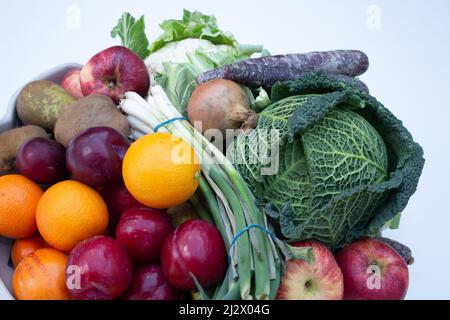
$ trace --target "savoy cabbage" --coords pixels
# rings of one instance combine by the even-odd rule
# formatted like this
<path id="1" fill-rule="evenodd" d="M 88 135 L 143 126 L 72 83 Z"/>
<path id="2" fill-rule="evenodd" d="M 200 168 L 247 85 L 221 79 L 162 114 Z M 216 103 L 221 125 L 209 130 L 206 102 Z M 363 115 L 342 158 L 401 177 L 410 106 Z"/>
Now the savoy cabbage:
<path id="1" fill-rule="evenodd" d="M 318 239 L 333 248 L 338 248 L 359 237 L 376 235 L 384 225 L 405 208 L 411 195 L 415 192 L 424 164 L 422 148 L 414 142 L 412 136 L 397 118 L 375 98 L 353 86 L 332 79 L 321 73 L 305 75 L 297 81 L 278 83 L 272 89 L 272 104 L 260 113 L 256 130 L 240 134 L 228 150 L 228 155 L 234 158 L 235 165 L 252 190 L 267 214 L 277 222 L 281 234 L 288 239 Z M 279 144 L 279 166 L 276 175 L 262 174 L 262 163 L 248 160 L 259 152 L 255 149 L 270 149 L 275 143 Z M 278 129 L 279 136 L 269 139 L 258 139 L 262 132 L 268 129 Z"/>

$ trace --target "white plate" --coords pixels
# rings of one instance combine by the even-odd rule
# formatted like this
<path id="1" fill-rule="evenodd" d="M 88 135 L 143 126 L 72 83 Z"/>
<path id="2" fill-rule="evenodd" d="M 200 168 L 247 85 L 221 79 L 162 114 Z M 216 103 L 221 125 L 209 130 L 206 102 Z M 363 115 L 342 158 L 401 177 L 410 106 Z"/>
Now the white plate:
<path id="1" fill-rule="evenodd" d="M 0 300 L 13 300 L 11 286 L 12 288 L 12 281 L 13 269 L 8 265 L 10 258 L 10 253 L 12 240 L 0 237 Z M 17 118 L 15 110 L 16 100 L 23 87 L 22 87 L 13 95 L 8 104 L 4 117 L 0 119 L 0 132 L 7 130 L 16 126 L 17 124 Z M 68 70 L 75 68 L 81 68 L 81 64 L 72 63 L 61 65 L 45 72 L 30 81 L 39 80 L 47 80 L 59 83 L 62 79 Z"/>

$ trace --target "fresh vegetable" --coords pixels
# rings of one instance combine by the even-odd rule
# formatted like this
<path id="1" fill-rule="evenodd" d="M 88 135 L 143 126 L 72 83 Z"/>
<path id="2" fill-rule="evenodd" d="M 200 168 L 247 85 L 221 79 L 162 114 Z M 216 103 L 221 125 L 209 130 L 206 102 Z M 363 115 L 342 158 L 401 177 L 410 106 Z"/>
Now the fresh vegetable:
<path id="1" fill-rule="evenodd" d="M 153 265 L 139 267 L 134 273 L 133 279 L 122 299 L 127 300 L 181 300 L 184 296 L 183 292 L 175 288 L 169 283 L 160 266 Z"/>
<path id="2" fill-rule="evenodd" d="M 122 244 L 118 241 L 105 236 L 97 236 L 81 242 L 71 251 L 69 256 L 68 267 L 66 271 L 66 281 L 72 298 L 78 300 L 111 300 L 120 296 L 125 292 L 132 279 L 133 266 L 130 256 Z"/>
<path id="3" fill-rule="evenodd" d="M 242 51 L 238 48 L 228 49 L 217 52 L 207 52 L 203 49 L 199 49 L 193 53 L 186 53 L 188 62 L 179 64 L 167 63 L 163 63 L 164 70 L 156 78 L 156 82 L 163 87 L 171 101 L 181 113 L 185 115 L 188 103 L 193 91 L 197 87 L 196 78 L 205 71 L 219 67 L 223 65 L 249 58 L 251 54 L 250 52 Z"/>
<path id="4" fill-rule="evenodd" d="M 178 289 L 186 291 L 194 290 L 196 286 L 194 279 L 196 279 L 202 287 L 209 288 L 220 283 L 225 276 L 227 268 L 227 254 L 225 248 L 224 242 L 218 230 L 211 224 L 202 220 L 192 220 L 184 223 L 171 234 L 164 243 L 161 254 L 161 266 L 170 283 Z"/>
<path id="5" fill-rule="evenodd" d="M 134 91 L 144 97 L 146 96 L 150 86 L 150 75 L 143 60 L 133 52 L 127 48 L 122 46 L 115 46 L 104 50 L 94 55 L 82 69 L 80 75 L 80 83 L 83 95 L 88 96 L 92 94 L 103 94 L 109 96 L 116 104 L 125 92 L 130 91 Z"/>
<path id="6" fill-rule="evenodd" d="M 116 230 L 116 239 L 120 241 L 126 248 L 130 254 L 134 262 L 140 264 L 146 264 L 158 262 L 160 257 L 162 247 L 165 240 L 174 229 L 169 216 L 163 211 L 153 209 L 142 208 L 127 210 L 122 216 Z"/>
<path id="7" fill-rule="evenodd" d="M 347 300 L 401 300 L 405 298 L 407 292 L 409 281 L 409 274 L 407 265 L 404 260 L 392 247 L 381 241 L 373 239 L 361 239 L 346 247 L 337 253 L 336 259 L 342 271 L 344 279 L 344 298 Z"/>
<path id="8" fill-rule="evenodd" d="M 314 263 L 309 263 L 302 260 L 292 260 L 287 262 L 281 283 L 277 293 L 276 300 L 342 300 L 344 295 L 344 281 L 342 273 L 332 253 L 324 244 L 313 241 L 304 241 L 291 244 L 296 247 L 311 247 L 314 253 Z"/>
<path id="9" fill-rule="evenodd" d="M 58 85 L 50 81 L 42 80 L 31 82 L 22 90 L 17 99 L 16 109 L 19 119 L 26 125 L 35 125 L 43 128 L 48 131 L 52 131 L 58 118 L 65 108 L 72 104 L 75 100 L 71 95 Z"/>
<path id="10" fill-rule="evenodd" d="M 64 146 L 67 147 L 70 140 L 84 130 L 95 127 L 107 126 L 117 130 L 126 136 L 129 134 L 129 125 L 126 117 L 119 112 L 113 102 L 108 96 L 94 94 L 77 101 L 63 112 L 56 123 L 54 132 L 56 140 Z"/>
<path id="11" fill-rule="evenodd" d="M 218 45 L 222 44 L 232 46 L 236 46 L 236 41 L 233 36 L 220 30 L 217 24 L 216 17 L 205 15 L 197 11 L 191 12 L 185 9 L 183 12 L 183 16 L 182 20 L 177 20 L 173 19 L 165 21 L 160 25 L 164 32 L 151 46 L 151 52 L 155 52 L 162 48 L 169 43 L 178 41 L 190 38 L 195 39 L 204 39 L 209 41 L 214 44 Z"/>
<path id="12" fill-rule="evenodd" d="M 369 63 L 368 58 L 362 51 L 348 50 L 336 50 L 338 51 L 316 52 L 312 52 L 304 54 L 294 54 L 270 56 L 251 59 L 237 62 L 211 71 L 207 71 L 197 78 L 197 83 L 201 84 L 211 80 L 219 78 L 231 80 L 252 87 L 260 87 L 271 88 L 273 84 L 280 81 L 295 80 L 299 78 L 303 74 L 316 71 L 322 71 L 332 74 L 344 75 L 354 77 L 362 74 L 368 69 Z"/>
<path id="13" fill-rule="evenodd" d="M 251 108 L 256 112 L 260 112 L 265 109 L 265 108 L 271 104 L 271 100 L 269 95 L 265 89 L 261 87 L 255 90 L 258 94 L 255 99 L 253 92 L 249 89 L 247 87 L 247 94 L 251 103 Z"/>
<path id="14" fill-rule="evenodd" d="M 412 252 L 410 248 L 397 241 L 388 238 L 382 237 L 376 237 L 376 241 L 377 240 L 381 241 L 392 247 L 405 261 L 408 265 L 412 265 L 414 262 L 414 257 L 412 256 Z"/>
<path id="15" fill-rule="evenodd" d="M 334 248 L 340 247 L 359 237 L 376 235 L 384 225 L 405 208 L 411 195 L 415 192 L 424 163 L 422 148 L 417 144 L 399 120 L 374 98 L 367 94 L 329 78 L 324 73 L 304 75 L 298 81 L 281 83 L 274 86 L 271 97 L 274 103 L 259 114 L 257 129 L 247 134 L 242 133 L 228 149 L 228 154 L 268 214 L 277 221 L 282 235 L 290 239 L 317 239 Z M 259 151 L 279 145 L 279 165 L 276 171 L 267 173 L 263 164 L 247 161 Z M 267 130 L 277 133 L 272 139 L 267 139 Z"/>
<path id="16" fill-rule="evenodd" d="M 254 224 L 269 228 L 266 218 L 258 209 L 253 196 L 245 182 L 225 156 L 205 138 L 195 131 L 191 125 L 184 121 L 173 121 L 159 130 L 170 132 L 181 137 L 195 148 L 196 153 L 202 161 L 202 175 L 198 192 L 191 199 L 201 217 L 206 220 L 211 219 L 220 232 L 232 259 L 225 278 L 221 285 L 217 287 L 212 297 L 214 299 L 273 299 L 277 291 L 281 274 L 281 262 L 280 252 L 289 257 L 295 252 L 296 257 L 310 260 L 311 256 L 308 248 L 292 252 L 290 247 L 272 238 L 259 229 L 251 228 L 237 239 L 233 248 L 229 248 L 234 235 Z M 129 92 L 121 102 L 120 107 L 127 114 L 134 131 L 140 127 L 145 129 L 143 133 L 148 133 L 165 121 L 180 117 L 180 113 L 169 100 L 163 89 L 157 85 L 152 88 L 147 102 L 138 95 Z M 202 299 L 208 299 L 207 295 L 201 290 Z M 139 132 L 134 138 L 140 137 Z M 280 251 L 274 242 L 282 249 Z"/>
<path id="17" fill-rule="evenodd" d="M 147 58 L 151 51 L 148 48 L 149 42 L 145 34 L 145 26 L 144 17 L 142 16 L 137 20 L 132 16 L 129 13 L 125 12 L 119 20 L 117 26 L 112 29 L 111 33 L 111 37 L 115 38 L 119 36 L 123 45 L 132 51 L 136 54 L 143 60 Z"/>
<path id="18" fill-rule="evenodd" d="M 66 152 L 67 160 L 67 168 L 72 178 L 93 187 L 101 187 L 117 185 L 122 182 L 122 163 L 126 152 L 130 146 L 129 139 L 113 128 L 107 127 L 96 127 L 85 130 L 80 133 L 70 141 Z"/>
<path id="19" fill-rule="evenodd" d="M 204 72 L 230 63 L 249 58 L 254 54 L 267 54 L 261 46 L 247 45 L 242 45 L 237 42 L 232 35 L 221 31 L 214 16 L 208 16 L 196 11 L 192 12 L 185 10 L 182 20 L 166 20 L 161 25 L 163 33 L 150 47 L 151 54 L 146 61 L 150 71 L 155 77 L 156 82 L 163 87 L 172 102 L 181 113 L 185 116 L 188 102 L 193 91 L 197 86 L 195 79 Z M 140 36 L 145 36 L 144 32 L 139 32 Z"/>
<path id="20" fill-rule="evenodd" d="M 362 91 L 368 94 L 370 93 L 369 90 L 368 86 L 363 82 L 360 79 L 345 75 L 337 74 L 339 75 L 331 74 L 327 74 L 328 78 L 334 81 L 341 83 L 342 86 L 349 86 Z"/>
<path id="21" fill-rule="evenodd" d="M 34 138 L 21 145 L 19 149 L 16 160 L 16 166 L 19 172 L 23 175 L 38 183 L 49 184 L 63 180 L 67 176 L 65 150 L 64 147 L 55 141 L 44 138 Z"/>
<path id="22" fill-rule="evenodd" d="M 216 17 L 205 15 L 197 11 L 191 12 L 185 9 L 181 20 L 172 19 L 164 21 L 160 26 L 164 33 L 158 39 L 151 44 L 151 55 L 147 61 L 151 70 L 162 73 L 164 69 L 163 65 L 165 62 L 173 64 L 188 63 L 188 55 L 194 54 L 199 49 L 209 56 L 217 54 L 221 52 L 231 52 L 239 45 L 232 35 L 224 32 L 220 30 L 217 24 Z"/>
<path id="23" fill-rule="evenodd" d="M 0 133 L 0 172 L 8 172 L 14 169 L 15 166 L 16 156 L 19 149 L 22 144 L 34 138 L 40 137 L 41 138 L 48 138 L 47 134 L 45 130 L 39 127 L 32 125 L 28 125 L 30 126 L 25 126 L 8 130 L 4 132 Z"/>
<path id="24" fill-rule="evenodd" d="M 197 129 L 196 124 L 201 126 L 201 131 L 203 134 L 208 130 L 213 129 L 220 130 L 225 139 L 227 129 L 238 129 L 244 126 L 248 128 L 253 128 L 256 124 L 256 115 L 250 108 L 247 96 L 243 89 L 233 81 L 218 79 L 207 82 L 201 85 L 195 89 L 190 99 L 188 106 L 188 112 L 189 120 Z"/>

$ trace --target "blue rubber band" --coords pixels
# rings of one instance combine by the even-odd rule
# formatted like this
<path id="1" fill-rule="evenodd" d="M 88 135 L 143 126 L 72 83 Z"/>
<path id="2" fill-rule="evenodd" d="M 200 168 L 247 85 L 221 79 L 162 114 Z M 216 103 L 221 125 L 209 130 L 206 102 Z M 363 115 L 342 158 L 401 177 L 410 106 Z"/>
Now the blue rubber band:
<path id="1" fill-rule="evenodd" d="M 181 120 L 189 120 L 185 117 L 177 117 L 170 119 L 166 121 L 165 121 L 158 125 L 153 129 L 154 133 L 158 132 L 159 129 L 173 122 Z"/>
<path id="2" fill-rule="evenodd" d="M 272 238 L 276 238 L 275 234 L 274 234 L 266 228 L 258 224 L 254 224 L 250 225 L 245 228 L 237 233 L 232 240 L 230 244 L 229 255 L 229 262 L 231 262 L 232 258 L 232 251 L 235 244 L 239 238 L 240 237 L 245 233 L 251 229 L 253 228 L 257 228 L 263 231 L 267 234 Z"/>

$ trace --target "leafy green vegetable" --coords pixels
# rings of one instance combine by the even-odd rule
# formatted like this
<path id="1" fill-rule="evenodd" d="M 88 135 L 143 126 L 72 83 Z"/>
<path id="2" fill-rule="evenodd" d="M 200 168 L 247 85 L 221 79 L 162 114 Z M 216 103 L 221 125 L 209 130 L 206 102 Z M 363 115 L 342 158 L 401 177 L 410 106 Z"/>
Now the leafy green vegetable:
<path id="1" fill-rule="evenodd" d="M 263 88 L 262 87 L 257 90 L 258 91 L 258 95 L 255 99 L 253 109 L 257 112 L 264 110 L 267 107 L 271 104 L 271 101 L 267 91 Z"/>
<path id="2" fill-rule="evenodd" d="M 228 151 L 228 155 L 234 158 L 236 166 L 268 214 L 278 221 L 281 234 L 290 239 L 302 239 L 313 238 L 321 241 L 334 248 L 338 248 L 359 237 L 376 235 L 384 225 L 405 208 L 411 195 L 415 192 L 424 163 L 423 151 L 396 117 L 373 97 L 349 85 L 335 81 L 320 73 L 307 75 L 296 81 L 277 84 L 272 91 L 273 104 L 260 113 L 257 130 L 240 135 Z M 276 143 L 280 143 L 278 172 L 274 175 L 263 174 L 264 164 L 250 160 L 262 149 L 270 149 Z M 270 129 L 277 129 L 280 136 L 270 139 L 260 139 L 259 135 Z"/>
<path id="3" fill-rule="evenodd" d="M 269 55 L 269 52 L 259 45 L 247 45 L 239 44 L 231 34 L 220 30 L 215 17 L 202 14 L 201 12 L 184 10 L 183 18 L 178 20 L 173 19 L 165 21 L 160 25 L 164 32 L 150 47 L 151 55 L 147 62 L 150 68 L 156 73 L 156 82 L 161 85 L 174 105 L 182 114 L 186 115 L 187 104 L 193 91 L 197 87 L 196 80 L 199 75 L 207 71 L 242 60 L 248 59 L 254 54 Z"/>
<path id="4" fill-rule="evenodd" d="M 229 45 L 235 47 L 237 43 L 233 36 L 220 30 L 217 24 L 216 17 L 205 15 L 197 11 L 192 12 L 185 9 L 182 20 L 171 19 L 163 22 L 160 26 L 165 32 L 151 45 L 150 50 L 153 53 L 165 46 L 167 43 L 174 42 L 190 38 L 207 40 L 216 45 L 221 44 Z"/>
<path id="5" fill-rule="evenodd" d="M 125 12 L 119 20 L 117 26 L 114 27 L 111 32 L 111 36 L 115 39 L 118 35 L 122 41 L 122 45 L 126 47 L 138 55 L 141 59 L 145 59 L 149 56 L 150 52 L 148 48 L 149 46 L 149 42 L 146 36 L 145 32 L 145 28 L 144 17 L 142 16 L 137 20 L 129 13 Z"/>
<path id="6" fill-rule="evenodd" d="M 388 225 L 389 229 L 394 230 L 399 229 L 400 225 L 401 217 L 401 213 L 399 213 L 392 219 L 388 222 Z"/>

